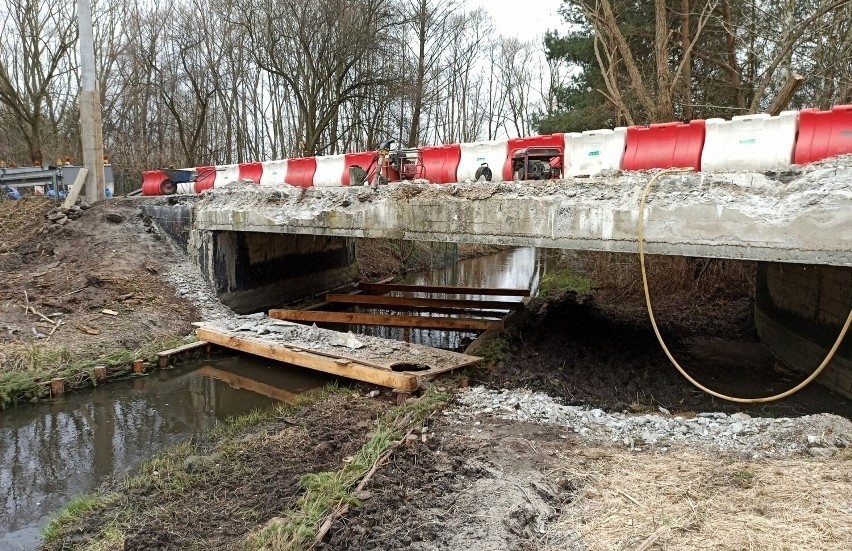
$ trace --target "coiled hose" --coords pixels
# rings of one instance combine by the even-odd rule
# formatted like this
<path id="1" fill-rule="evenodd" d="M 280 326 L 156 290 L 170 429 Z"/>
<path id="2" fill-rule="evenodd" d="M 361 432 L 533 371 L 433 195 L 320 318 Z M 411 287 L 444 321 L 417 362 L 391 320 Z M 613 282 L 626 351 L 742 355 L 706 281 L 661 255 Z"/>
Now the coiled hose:
<path id="1" fill-rule="evenodd" d="M 654 332 L 663 350 L 670 361 L 679 372 L 693 385 L 704 392 L 723 400 L 739 403 L 753 404 L 777 401 L 790 396 L 801 390 L 814 381 L 831 361 L 842 343 L 852 323 L 852 308 L 835 342 L 824 359 L 815 370 L 805 379 L 795 386 L 786 391 L 767 397 L 749 398 L 729 396 L 708 388 L 697 381 L 678 363 L 668 348 L 659 330 L 654 314 L 651 301 L 645 264 L 644 225 L 646 199 L 653 185 L 663 176 L 692 171 L 692 169 L 677 168 L 664 170 L 655 174 L 648 182 L 641 196 L 638 226 L 638 236 L 639 256 L 643 286 L 647 309 Z"/>

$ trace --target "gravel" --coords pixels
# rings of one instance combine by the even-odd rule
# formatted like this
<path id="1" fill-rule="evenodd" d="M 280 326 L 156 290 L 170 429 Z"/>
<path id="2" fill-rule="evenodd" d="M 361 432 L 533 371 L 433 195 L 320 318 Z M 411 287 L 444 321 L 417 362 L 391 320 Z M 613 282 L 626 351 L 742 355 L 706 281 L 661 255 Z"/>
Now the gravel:
<path id="1" fill-rule="evenodd" d="M 469 363 L 472 357 L 450 351 L 377 337 L 347 333 L 270 318 L 261 313 L 247 315 L 232 315 L 206 320 L 204 327 L 233 334 L 240 337 L 260 338 L 266 343 L 295 347 L 325 353 L 345 356 L 359 360 L 384 365 L 399 363 L 423 365 L 433 368 L 440 368 Z"/>
<path id="2" fill-rule="evenodd" d="M 460 424 L 470 424 L 483 415 L 508 420 L 562 426 L 585 441 L 597 444 L 613 444 L 635 449 L 657 449 L 661 451 L 681 447 L 695 447 L 724 452 L 734 452 L 752 458 L 806 453 L 815 457 L 829 457 L 841 449 L 852 446 L 852 421 L 830 413 L 793 418 L 774 418 L 752 417 L 744 413 L 703 412 L 691 417 L 661 413 L 639 414 L 613 412 L 577 406 L 562 405 L 555 399 L 545 394 L 526 390 L 490 390 L 483 387 L 473 387 L 459 393 L 454 406 L 443 413 Z"/>

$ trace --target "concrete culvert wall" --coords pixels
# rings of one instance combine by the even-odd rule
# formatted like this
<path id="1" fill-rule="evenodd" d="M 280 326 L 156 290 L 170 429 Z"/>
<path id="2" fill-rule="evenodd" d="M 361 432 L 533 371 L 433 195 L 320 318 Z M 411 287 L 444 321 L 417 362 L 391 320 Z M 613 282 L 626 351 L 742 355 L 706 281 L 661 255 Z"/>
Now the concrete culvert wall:
<path id="1" fill-rule="evenodd" d="M 808 374 L 817 367 L 837 338 L 852 306 L 852 268 L 847 267 L 772 263 L 760 263 L 758 267 L 756 291 L 755 324 L 762 342 L 783 362 L 797 371 Z M 831 363 L 816 381 L 852 399 L 852 339 L 847 336 Z"/>
<path id="2" fill-rule="evenodd" d="M 354 240 L 350 238 L 295 235 L 267 233 L 218 231 L 220 232 L 201 232 L 197 241 L 199 262 L 205 275 L 212 283 L 221 302 L 239 314 L 260 311 L 291 301 L 314 295 L 351 283 L 357 275 Z"/>

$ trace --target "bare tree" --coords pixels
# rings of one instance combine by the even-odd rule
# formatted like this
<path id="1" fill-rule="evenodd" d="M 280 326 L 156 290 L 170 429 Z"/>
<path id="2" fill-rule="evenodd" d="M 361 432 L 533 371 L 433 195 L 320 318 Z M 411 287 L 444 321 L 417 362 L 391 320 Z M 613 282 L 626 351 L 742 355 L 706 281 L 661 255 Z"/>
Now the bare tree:
<path id="1" fill-rule="evenodd" d="M 55 131 L 59 120 L 65 116 L 69 106 L 68 87 L 63 90 L 61 79 L 71 76 L 77 67 L 72 53 L 77 37 L 76 17 L 68 2 L 57 0 L 42 1 L 34 0 L 5 0 L 5 6 L 0 7 L 0 12 L 3 16 L 0 22 L 0 101 L 6 106 L 14 124 L 20 132 L 32 162 L 43 162 L 43 140 L 45 131 Z M 50 123 L 51 128 L 44 128 L 46 122 Z"/>

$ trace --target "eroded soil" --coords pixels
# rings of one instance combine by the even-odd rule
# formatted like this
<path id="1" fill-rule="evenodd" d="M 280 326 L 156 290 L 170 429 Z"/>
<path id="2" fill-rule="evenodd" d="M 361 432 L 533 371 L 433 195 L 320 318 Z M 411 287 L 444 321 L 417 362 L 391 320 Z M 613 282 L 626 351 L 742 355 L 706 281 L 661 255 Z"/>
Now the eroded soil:
<path id="1" fill-rule="evenodd" d="M 505 549 L 510 550 L 536 549 L 549 521 L 556 517 L 560 508 L 572 500 L 572 482 L 562 477 L 559 469 L 562 455 L 574 451 L 574 444 L 560 439 L 558 430 L 538 425 L 511 423 L 494 420 L 481 424 L 472 432 L 460 433 L 457 428 L 440 419 L 430 429 L 429 437 L 404 446 L 376 476 L 368 488 L 372 496 L 336 524 L 323 549 L 358 549 L 368 550 L 409 549 L 415 550 L 454 549 L 483 550 Z"/>

